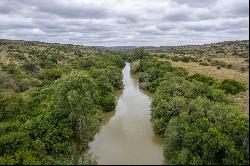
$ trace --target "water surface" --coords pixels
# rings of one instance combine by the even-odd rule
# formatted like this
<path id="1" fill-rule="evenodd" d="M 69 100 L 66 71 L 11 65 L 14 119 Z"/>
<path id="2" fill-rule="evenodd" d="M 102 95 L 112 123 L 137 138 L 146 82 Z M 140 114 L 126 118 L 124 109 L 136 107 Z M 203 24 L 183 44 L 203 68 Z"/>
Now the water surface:
<path id="1" fill-rule="evenodd" d="M 119 99 L 114 113 L 108 113 L 113 115 L 110 119 L 102 128 L 100 132 L 96 135 L 94 140 L 90 144 L 90 150 L 97 158 L 98 164 L 164 164 L 164 159 L 161 144 L 162 139 L 158 136 L 153 133 L 152 125 L 150 119 L 150 112 L 151 98 L 142 92 L 139 88 L 137 80 L 132 78 L 130 74 L 130 64 L 126 62 L 126 65 L 122 72 L 123 74 L 123 79 L 124 89 Z"/>

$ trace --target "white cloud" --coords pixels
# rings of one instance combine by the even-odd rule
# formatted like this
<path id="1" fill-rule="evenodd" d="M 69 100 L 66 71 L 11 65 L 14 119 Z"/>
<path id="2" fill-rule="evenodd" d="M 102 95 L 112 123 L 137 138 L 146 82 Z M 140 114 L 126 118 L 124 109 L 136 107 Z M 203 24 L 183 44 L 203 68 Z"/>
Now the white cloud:
<path id="1" fill-rule="evenodd" d="M 208 0 L 204 1 L 196 0 L 135 0 L 97 0 L 99 1 L 88 0 L 1 0 L 0 5 L 0 38 L 32 40 L 38 40 L 52 42 L 72 43 L 90 45 L 153 45 L 157 46 L 162 45 L 199 44 L 227 40 L 248 39 L 249 29 L 248 30 L 249 22 L 249 2 L 246 0 Z"/>

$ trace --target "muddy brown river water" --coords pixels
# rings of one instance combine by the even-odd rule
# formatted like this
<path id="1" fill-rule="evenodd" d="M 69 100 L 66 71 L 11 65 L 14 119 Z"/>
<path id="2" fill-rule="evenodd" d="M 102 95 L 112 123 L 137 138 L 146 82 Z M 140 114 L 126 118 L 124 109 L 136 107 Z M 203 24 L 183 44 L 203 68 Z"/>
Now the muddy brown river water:
<path id="1" fill-rule="evenodd" d="M 96 134 L 95 139 L 89 144 L 90 148 L 90 152 L 96 156 L 98 164 L 163 164 L 165 163 L 162 150 L 162 139 L 158 136 L 154 134 L 151 121 L 150 120 L 150 107 L 152 99 L 141 90 L 139 89 L 139 85 L 137 80 L 133 78 L 130 73 L 130 64 L 126 62 L 126 65 L 122 71 L 123 75 L 123 80 L 124 88 L 122 93 L 119 97 L 115 112 L 108 113 L 107 115 L 111 115 L 110 119 L 102 128 L 98 134 Z"/>

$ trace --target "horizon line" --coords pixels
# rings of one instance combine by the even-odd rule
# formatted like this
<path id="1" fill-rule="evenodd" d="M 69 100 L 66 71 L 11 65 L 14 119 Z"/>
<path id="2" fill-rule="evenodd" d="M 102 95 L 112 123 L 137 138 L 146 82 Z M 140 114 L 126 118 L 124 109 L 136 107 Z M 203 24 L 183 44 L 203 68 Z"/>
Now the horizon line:
<path id="1" fill-rule="evenodd" d="M 32 42 L 36 42 L 49 44 L 53 44 L 70 45 L 80 46 L 93 47 L 172 47 L 189 46 L 199 46 L 213 44 L 226 42 L 230 42 L 245 41 L 249 41 L 249 39 L 245 39 L 229 40 L 221 40 L 221 41 L 202 44 L 187 44 L 181 45 L 183 44 L 177 45 L 161 45 L 157 46 L 151 45 L 144 45 L 140 46 L 136 45 L 115 45 L 111 46 L 97 45 L 89 45 L 79 44 L 69 43 L 51 42 L 35 40 L 16 39 L 8 39 L 0 38 L 0 41 L 6 40 L 7 41 L 15 41 Z"/>

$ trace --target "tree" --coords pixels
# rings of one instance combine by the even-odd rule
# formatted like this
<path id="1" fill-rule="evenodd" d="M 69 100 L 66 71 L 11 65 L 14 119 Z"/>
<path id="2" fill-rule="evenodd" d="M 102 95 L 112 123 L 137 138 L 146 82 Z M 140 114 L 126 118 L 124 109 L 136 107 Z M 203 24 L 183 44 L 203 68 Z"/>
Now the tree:
<path id="1" fill-rule="evenodd" d="M 131 59 L 136 60 L 140 60 L 144 59 L 149 56 L 149 52 L 143 48 L 141 46 L 140 48 L 136 48 L 133 52 L 133 56 L 132 54 L 133 58 Z"/>
<path id="2" fill-rule="evenodd" d="M 82 141 L 91 139 L 99 128 L 99 119 L 100 113 L 96 104 L 98 99 L 97 87 L 93 79 L 92 79 L 84 73 L 78 72 L 80 73 L 72 73 L 66 76 L 61 79 L 56 81 L 54 99 L 53 99 L 55 106 L 55 111 L 62 116 L 66 116 L 72 121 L 73 127 L 77 134 L 76 136 Z"/>

